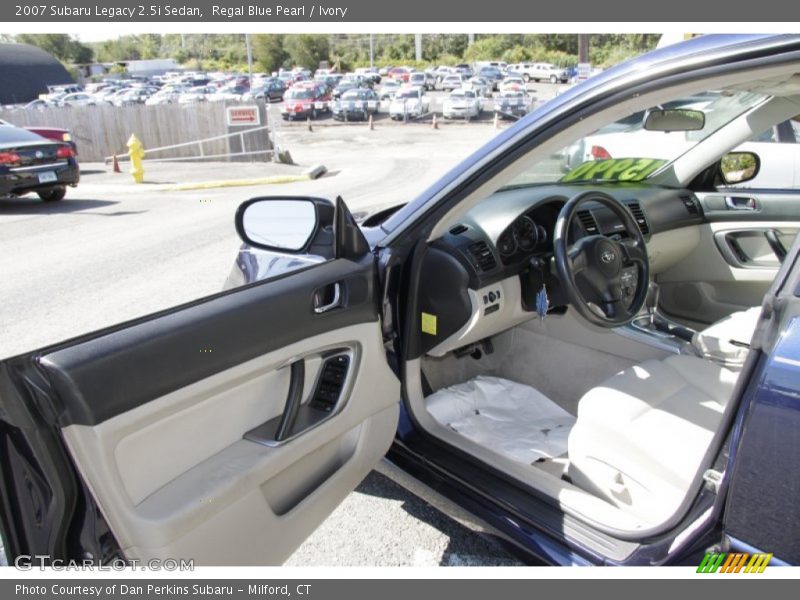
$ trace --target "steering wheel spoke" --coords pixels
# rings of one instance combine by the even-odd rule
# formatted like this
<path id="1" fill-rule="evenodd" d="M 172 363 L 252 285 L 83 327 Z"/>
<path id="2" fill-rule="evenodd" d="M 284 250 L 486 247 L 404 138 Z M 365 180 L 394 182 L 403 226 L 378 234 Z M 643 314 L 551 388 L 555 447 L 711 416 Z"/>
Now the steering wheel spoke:
<path id="1" fill-rule="evenodd" d="M 637 239 L 626 239 L 628 240 L 621 241 L 619 245 L 623 253 L 623 262 L 626 266 L 635 265 L 641 265 L 646 263 L 648 259 L 647 258 L 646 250 L 643 243 L 641 245 Z"/>
<path id="2" fill-rule="evenodd" d="M 568 249 L 568 254 L 572 271 L 573 274 L 577 274 L 583 271 L 587 268 L 587 262 L 585 252 L 582 244 L 578 243 L 573 245 Z"/>

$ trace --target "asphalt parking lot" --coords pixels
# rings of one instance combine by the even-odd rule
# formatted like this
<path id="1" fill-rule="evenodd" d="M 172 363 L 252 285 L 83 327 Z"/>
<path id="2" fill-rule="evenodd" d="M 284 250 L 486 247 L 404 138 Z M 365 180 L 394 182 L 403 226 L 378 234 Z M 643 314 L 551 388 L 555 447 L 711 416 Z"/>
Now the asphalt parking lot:
<path id="1" fill-rule="evenodd" d="M 220 291 L 240 244 L 233 227 L 234 211 L 241 201 L 257 195 L 276 194 L 342 195 L 354 213 L 407 201 L 497 132 L 490 123 L 434 128 L 423 125 L 378 127 L 372 132 L 367 126 L 320 127 L 311 132 L 299 124 L 281 128 L 280 143 L 290 151 L 298 167 L 259 163 L 145 164 L 145 184 L 134 185 L 129 174 L 115 174 L 104 164 L 82 164 L 82 181 L 78 189 L 70 189 L 64 201 L 44 204 L 34 196 L 0 200 L 0 293 L 0 358 L 4 358 Z M 373 473 L 289 560 L 290 565 L 509 565 L 517 562 L 495 541 L 470 531 L 379 474 Z M 321 162 L 330 172 L 319 180 L 177 191 L 178 184 L 231 181 L 297 172 Z"/>

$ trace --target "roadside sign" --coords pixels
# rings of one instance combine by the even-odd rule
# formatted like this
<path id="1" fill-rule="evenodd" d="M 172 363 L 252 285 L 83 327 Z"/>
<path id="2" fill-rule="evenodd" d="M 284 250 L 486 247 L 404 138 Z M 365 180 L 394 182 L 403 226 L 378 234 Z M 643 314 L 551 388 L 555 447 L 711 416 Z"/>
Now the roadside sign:
<path id="1" fill-rule="evenodd" d="M 233 107 L 226 107 L 226 121 L 228 126 L 257 126 L 261 124 L 260 115 L 258 106 L 237 106 Z"/>

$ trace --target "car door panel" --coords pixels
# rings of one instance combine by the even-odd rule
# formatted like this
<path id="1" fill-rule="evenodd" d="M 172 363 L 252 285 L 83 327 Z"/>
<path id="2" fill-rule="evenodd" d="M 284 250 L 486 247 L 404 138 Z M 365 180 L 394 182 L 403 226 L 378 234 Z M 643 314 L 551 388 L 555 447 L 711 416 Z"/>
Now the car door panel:
<path id="1" fill-rule="evenodd" d="M 780 251 L 791 247 L 800 229 L 800 192 L 793 191 L 749 190 L 729 190 L 718 192 L 697 194 L 702 204 L 706 222 L 700 225 L 700 239 L 697 246 L 688 257 L 656 278 L 661 285 L 661 305 L 665 312 L 700 326 L 712 323 L 736 311 L 760 305 L 780 266 Z M 752 210 L 741 206 L 755 206 Z"/>
<path id="2" fill-rule="evenodd" d="M 128 559 L 167 557 L 194 559 L 197 564 L 279 564 L 304 540 L 373 467 L 391 445 L 398 418 L 399 381 L 387 364 L 377 312 L 374 267 L 370 255 L 362 264 L 340 258 L 276 279 L 233 291 L 12 361 L 11 368 L 24 378 L 26 369 L 33 369 L 50 383 L 54 415 L 68 452 Z M 249 431 L 285 413 L 293 363 L 304 364 L 300 400 L 303 410 L 312 413 L 324 363 L 330 355 L 348 355 L 348 367 L 334 408 L 282 442 L 262 443 L 246 438 Z M 341 305 L 322 314 L 314 311 L 315 292 L 334 283 L 340 284 Z"/>

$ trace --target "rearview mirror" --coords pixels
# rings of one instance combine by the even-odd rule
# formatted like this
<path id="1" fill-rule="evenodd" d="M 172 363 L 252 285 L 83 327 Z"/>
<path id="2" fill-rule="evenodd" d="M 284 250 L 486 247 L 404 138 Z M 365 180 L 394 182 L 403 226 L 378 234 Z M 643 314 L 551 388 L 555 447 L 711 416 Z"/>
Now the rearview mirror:
<path id="1" fill-rule="evenodd" d="M 651 131 L 673 132 L 674 131 L 695 131 L 703 129 L 705 122 L 705 115 L 702 111 L 685 109 L 652 109 L 646 112 L 644 123 L 644 129 Z"/>
<path id="2" fill-rule="evenodd" d="M 751 152 L 730 152 L 723 156 L 720 162 L 720 173 L 724 183 L 729 185 L 742 183 L 753 179 L 757 175 L 760 168 L 760 161 L 757 155 Z"/>
<path id="3" fill-rule="evenodd" d="M 317 203 L 308 198 L 263 197 L 251 199 L 240 206 L 236 215 L 236 228 L 242 240 L 249 245 L 258 248 L 289 253 L 299 253 L 307 248 L 318 228 L 320 219 Z"/>

